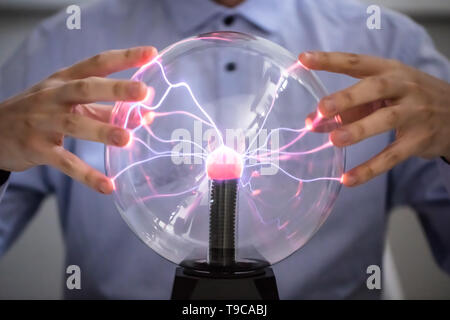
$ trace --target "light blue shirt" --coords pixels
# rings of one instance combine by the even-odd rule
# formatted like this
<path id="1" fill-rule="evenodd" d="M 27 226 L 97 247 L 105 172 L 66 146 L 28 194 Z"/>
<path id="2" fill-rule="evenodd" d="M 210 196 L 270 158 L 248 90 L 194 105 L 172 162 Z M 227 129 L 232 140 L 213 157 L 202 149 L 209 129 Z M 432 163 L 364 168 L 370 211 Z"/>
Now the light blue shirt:
<path id="1" fill-rule="evenodd" d="M 8 181 L 7 181 L 1 186 L 0 187 L 0 202 L 1 200 L 3 197 L 3 196 L 6 191 L 8 185 Z"/>
<path id="2" fill-rule="evenodd" d="M 368 54 L 397 59 L 446 80 L 450 81 L 450 67 L 448 61 L 436 51 L 424 30 L 406 17 L 387 11 L 382 11 L 382 30 L 369 30 L 366 26 L 366 7 L 353 1 L 303 0 L 248 0 L 235 8 L 222 7 L 209 0 L 110 0 L 82 9 L 81 30 L 67 30 L 66 14 L 62 13 L 47 20 L 34 31 L 29 38 L 1 69 L 0 86 L 0 100 L 13 95 L 61 68 L 105 50 L 145 45 L 152 45 L 160 49 L 188 36 L 216 30 L 234 30 L 258 35 L 278 43 L 295 54 L 308 50 L 342 51 Z M 413 158 L 358 188 L 343 188 L 329 218 L 307 245 L 287 259 L 274 266 L 281 298 L 379 298 L 380 292 L 366 288 L 367 268 L 371 264 L 381 265 L 388 212 L 396 205 L 410 205 L 416 210 L 425 229 L 437 260 L 446 270 L 450 271 L 450 167 L 440 159 L 426 160 Z M 61 224 L 66 246 L 66 265 L 79 265 L 82 272 L 82 290 L 65 291 L 66 298 L 170 298 L 175 266 L 159 256 L 139 240 L 126 225 L 116 210 L 111 197 L 98 194 L 50 167 L 40 166 L 24 172 L 11 174 L 8 188 L 0 205 L 0 255 L 6 251 L 36 212 L 44 197 L 52 193 L 57 196 Z M 393 134 L 387 133 L 366 140 L 347 149 L 347 169 L 356 166 L 381 150 L 393 140 Z M 66 147 L 97 169 L 104 171 L 104 145 L 66 138 Z M 346 76 L 320 72 L 319 76 L 330 92 L 348 87 L 357 81 Z M 236 17 L 231 25 L 226 25 L 223 18 L 232 14 Z M 119 78 L 130 78 L 130 70 L 113 76 Z M 221 77 L 228 82 L 228 74 L 224 67 Z"/>

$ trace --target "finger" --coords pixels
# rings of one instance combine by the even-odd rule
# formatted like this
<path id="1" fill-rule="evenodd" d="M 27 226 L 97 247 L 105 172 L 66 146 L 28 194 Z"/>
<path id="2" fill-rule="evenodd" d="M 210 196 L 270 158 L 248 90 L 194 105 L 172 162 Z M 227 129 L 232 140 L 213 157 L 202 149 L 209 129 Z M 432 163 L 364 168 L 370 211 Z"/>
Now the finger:
<path id="1" fill-rule="evenodd" d="M 341 125 L 339 117 L 333 118 L 324 118 L 322 114 L 317 111 L 308 114 L 305 120 L 305 128 L 310 131 L 320 133 L 328 133 L 336 129 Z"/>
<path id="2" fill-rule="evenodd" d="M 332 117 L 337 114 L 358 106 L 381 100 L 399 98 L 404 95 L 406 89 L 402 81 L 397 81 L 392 75 L 379 76 L 369 77 L 360 81 L 354 85 L 344 90 L 339 91 L 324 98 L 319 103 L 318 108 L 325 117 Z"/>
<path id="3" fill-rule="evenodd" d="M 334 130 L 345 124 L 351 123 L 361 119 L 386 106 L 385 100 L 381 101 L 377 101 L 369 104 L 360 105 L 336 115 L 335 117 L 325 118 L 321 112 L 315 111 L 309 114 L 308 115 L 305 120 L 305 124 L 307 129 L 314 132 L 318 132 L 322 133 L 327 132 L 329 133 Z"/>
<path id="4" fill-rule="evenodd" d="M 396 165 L 404 161 L 415 153 L 415 140 L 410 138 L 409 139 L 405 138 L 401 140 L 397 140 L 387 147 L 380 153 L 368 161 L 352 169 L 348 172 L 344 174 L 343 181 L 344 185 L 351 187 L 360 185 L 391 169 Z"/>
<path id="5" fill-rule="evenodd" d="M 342 121 L 343 124 L 346 124 L 354 122 L 363 118 L 382 108 L 388 107 L 389 106 L 393 106 L 393 103 L 390 102 L 390 100 L 381 100 L 373 102 L 366 104 L 360 105 L 343 112 L 338 115 Z"/>
<path id="6" fill-rule="evenodd" d="M 326 71 L 345 74 L 353 77 L 360 78 L 380 74 L 391 69 L 396 62 L 392 60 L 389 60 L 372 56 L 338 52 L 320 52 L 305 52 L 300 54 L 299 57 L 300 62 L 309 69 Z"/>
<path id="7" fill-rule="evenodd" d="M 408 113 L 405 113 L 405 108 L 398 105 L 377 110 L 377 111 L 359 120 L 346 125 L 331 132 L 330 139 L 333 145 L 340 147 L 348 146 L 359 142 L 370 137 L 396 128 L 406 121 L 408 117 Z"/>
<path id="8" fill-rule="evenodd" d="M 72 178 L 90 187 L 95 190 L 104 194 L 110 194 L 113 190 L 113 185 L 109 178 L 100 172 L 94 169 L 70 152 L 61 147 L 55 147 L 48 160 L 48 164 L 56 168 Z"/>
<path id="9" fill-rule="evenodd" d="M 72 109 L 72 113 L 91 118 L 92 119 L 104 122 L 109 122 L 111 115 L 112 109 L 113 111 L 114 106 L 110 105 L 100 104 L 91 103 L 93 104 L 81 104 L 75 105 Z"/>
<path id="10" fill-rule="evenodd" d="M 70 104 L 85 104 L 100 101 L 140 101 L 146 97 L 147 91 L 145 84 L 136 81 L 122 80 L 108 79 L 96 77 L 91 77 L 83 79 L 70 81 L 59 87 L 50 89 L 58 102 Z"/>
<path id="11" fill-rule="evenodd" d="M 76 138 L 122 147 L 129 143 L 130 135 L 126 129 L 122 128 L 77 114 L 69 113 L 60 113 L 53 116 L 44 123 L 42 129 L 45 130 L 56 132 Z"/>
<path id="12" fill-rule="evenodd" d="M 138 67 L 152 60 L 157 55 L 157 51 L 154 47 L 148 46 L 118 50 L 114 50 L 103 52 L 95 56 L 79 62 L 72 66 L 59 72 L 58 75 L 63 78 L 70 79 L 79 79 L 94 76 L 103 77 L 112 73 L 131 68 Z"/>

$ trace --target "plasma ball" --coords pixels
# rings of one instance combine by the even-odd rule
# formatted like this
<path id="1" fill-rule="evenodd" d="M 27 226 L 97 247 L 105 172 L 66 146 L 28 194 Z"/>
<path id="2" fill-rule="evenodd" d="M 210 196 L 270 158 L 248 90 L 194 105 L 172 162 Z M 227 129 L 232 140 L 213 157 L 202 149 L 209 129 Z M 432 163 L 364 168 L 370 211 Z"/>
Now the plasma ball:
<path id="1" fill-rule="evenodd" d="M 209 179 L 221 181 L 226 180 L 238 179 L 241 177 L 243 169 L 243 161 L 242 157 L 239 153 L 232 149 L 225 146 L 221 146 L 209 154 L 206 160 L 206 169 Z"/>

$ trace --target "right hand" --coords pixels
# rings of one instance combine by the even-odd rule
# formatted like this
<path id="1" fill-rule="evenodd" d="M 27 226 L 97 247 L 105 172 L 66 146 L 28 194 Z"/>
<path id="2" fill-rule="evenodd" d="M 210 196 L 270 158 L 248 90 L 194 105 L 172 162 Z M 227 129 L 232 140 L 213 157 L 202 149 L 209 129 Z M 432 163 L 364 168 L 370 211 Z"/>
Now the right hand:
<path id="1" fill-rule="evenodd" d="M 0 103 L 0 169 L 8 171 L 22 171 L 38 165 L 51 165 L 73 178 L 104 194 L 110 194 L 113 190 L 113 184 L 105 175 L 91 167 L 72 153 L 63 148 L 64 135 L 121 147 L 126 145 L 130 138 L 128 130 L 108 124 L 112 108 L 108 105 L 95 104 L 94 101 L 139 101 L 145 98 L 148 90 L 143 83 L 134 81 L 106 79 L 105 76 L 121 70 L 140 66 L 152 60 L 158 52 L 152 47 L 139 47 L 130 49 L 107 51 L 69 67 L 58 71 L 46 79 L 23 92 Z"/>

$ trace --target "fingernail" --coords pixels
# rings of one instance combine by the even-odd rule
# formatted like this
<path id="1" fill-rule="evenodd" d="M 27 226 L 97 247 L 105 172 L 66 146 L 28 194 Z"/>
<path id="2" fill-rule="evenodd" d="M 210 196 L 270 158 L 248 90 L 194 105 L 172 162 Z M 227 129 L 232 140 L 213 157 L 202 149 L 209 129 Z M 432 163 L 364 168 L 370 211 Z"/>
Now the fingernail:
<path id="1" fill-rule="evenodd" d="M 127 144 L 129 139 L 129 134 L 126 130 L 122 129 L 114 129 L 111 134 L 110 138 L 111 144 L 118 146 L 123 146 Z"/>
<path id="2" fill-rule="evenodd" d="M 322 100 L 322 104 L 324 111 L 328 114 L 332 114 L 336 113 L 337 108 L 335 102 L 330 98 L 326 98 Z"/>
<path id="3" fill-rule="evenodd" d="M 354 175 L 350 174 L 346 174 L 344 180 L 345 185 L 350 186 L 352 186 L 356 184 L 357 183 L 357 179 Z"/>
<path id="4" fill-rule="evenodd" d="M 139 82 L 135 82 L 131 84 L 130 83 L 129 89 L 129 93 L 131 98 L 133 99 L 137 99 L 141 96 L 142 88 L 142 84 Z"/>
<path id="5" fill-rule="evenodd" d="M 143 49 L 142 58 L 145 62 L 147 60 L 154 55 L 155 51 L 155 48 L 151 47 L 144 47 Z"/>
<path id="6" fill-rule="evenodd" d="M 351 142 L 351 134 L 346 130 L 341 129 L 337 129 L 334 134 L 334 139 L 338 142 L 339 142 L 343 144 L 347 144 L 347 143 Z"/>
<path id="7" fill-rule="evenodd" d="M 111 192 L 112 190 L 111 185 L 109 181 L 102 181 L 99 186 L 98 189 L 101 193 L 106 194 L 112 193 Z"/>
<path id="8" fill-rule="evenodd" d="M 310 51 L 307 51 L 302 54 L 304 58 L 308 59 L 309 60 L 314 58 L 314 53 Z"/>

